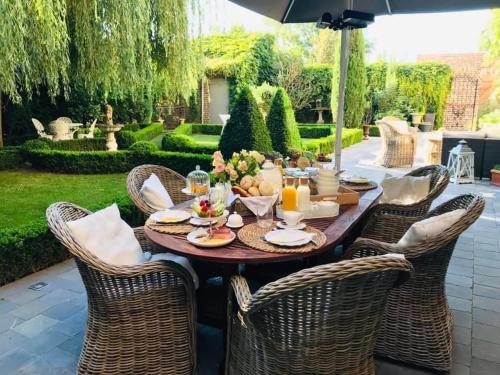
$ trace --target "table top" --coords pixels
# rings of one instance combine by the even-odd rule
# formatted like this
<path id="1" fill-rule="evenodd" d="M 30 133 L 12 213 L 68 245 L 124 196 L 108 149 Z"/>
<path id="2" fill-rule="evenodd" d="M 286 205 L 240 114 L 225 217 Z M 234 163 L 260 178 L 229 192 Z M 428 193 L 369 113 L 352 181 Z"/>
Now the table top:
<path id="1" fill-rule="evenodd" d="M 348 205 L 340 207 L 340 213 L 338 217 L 304 220 L 307 224 L 324 232 L 327 238 L 326 242 L 322 247 L 306 253 L 273 253 L 261 251 L 250 247 L 241 242 L 238 238 L 229 245 L 219 248 L 199 248 L 189 243 L 186 239 L 186 235 L 173 235 L 156 232 L 144 226 L 146 236 L 153 242 L 169 252 L 189 258 L 217 263 L 264 263 L 281 262 L 296 259 L 300 259 L 320 254 L 340 244 L 359 221 L 365 216 L 369 209 L 382 193 L 382 189 L 380 186 L 373 190 L 365 192 L 360 192 L 360 200 L 358 205 Z M 255 222 L 255 217 L 243 217 L 245 224 Z"/>

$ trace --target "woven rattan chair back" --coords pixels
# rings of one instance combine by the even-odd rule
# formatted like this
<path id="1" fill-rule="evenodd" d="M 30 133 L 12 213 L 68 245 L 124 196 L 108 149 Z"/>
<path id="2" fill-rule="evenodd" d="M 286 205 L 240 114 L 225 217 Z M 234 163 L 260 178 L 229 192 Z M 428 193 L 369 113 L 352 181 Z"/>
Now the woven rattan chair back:
<path id="1" fill-rule="evenodd" d="M 169 194 L 174 204 L 177 204 L 192 199 L 191 197 L 181 192 L 182 189 L 186 187 L 186 179 L 178 173 L 168 168 L 157 165 L 143 165 L 135 167 L 128 175 L 127 182 L 127 188 L 129 196 L 142 213 L 148 216 L 157 211 L 148 205 L 144 200 L 140 191 L 141 188 L 145 180 L 150 177 L 152 173 L 156 174 Z"/>
<path id="2" fill-rule="evenodd" d="M 398 132 L 389 122 L 381 121 L 377 121 L 377 126 L 379 127 L 383 144 L 381 162 L 383 166 L 390 168 L 408 166 L 412 166 L 414 162 L 416 150 L 416 134 L 412 132 L 406 134 Z"/>
<path id="3" fill-rule="evenodd" d="M 407 218 L 401 217 L 398 225 L 386 229 L 385 233 L 380 233 L 370 240 L 359 239 L 347 251 L 346 258 L 360 257 L 383 253 L 388 251 L 403 253 L 412 264 L 415 271 L 414 276 L 400 288 L 391 291 L 376 347 L 376 353 L 387 357 L 440 371 L 449 371 L 451 366 L 452 341 L 451 337 L 452 321 L 445 294 L 445 280 L 448 267 L 455 245 L 460 235 L 478 219 L 484 209 L 485 199 L 471 193 L 457 197 L 439 206 L 430 212 L 425 217 L 432 217 L 458 209 L 465 209 L 466 213 L 460 220 L 445 231 L 428 241 L 419 245 L 402 248 L 383 242 L 392 237 L 395 243 L 407 230 L 401 223 L 405 223 L 407 227 L 412 224 Z"/>
<path id="4" fill-rule="evenodd" d="M 88 302 L 88 317 L 86 333 L 78 367 L 78 374 L 176 374 L 194 374 L 196 366 L 196 353 L 195 324 L 196 318 L 194 285 L 191 277 L 185 269 L 174 262 L 164 261 L 148 262 L 133 266 L 114 266 L 103 262 L 80 246 L 71 236 L 66 222 L 84 217 L 92 212 L 68 203 L 56 203 L 47 208 L 47 218 L 50 229 L 74 257 L 87 292 Z M 145 236 L 142 228 L 136 228 L 134 231 L 144 252 L 156 250 Z"/>
<path id="5" fill-rule="evenodd" d="M 227 374 L 298 374 L 374 374 L 373 351 L 376 339 L 376 334 L 389 291 L 400 279 L 408 276 L 411 266 L 406 260 L 392 257 L 371 257 L 321 266 L 301 271 L 266 285 L 251 296 L 242 276 L 231 281 L 240 307 L 229 316 L 230 343 L 227 358 Z"/>

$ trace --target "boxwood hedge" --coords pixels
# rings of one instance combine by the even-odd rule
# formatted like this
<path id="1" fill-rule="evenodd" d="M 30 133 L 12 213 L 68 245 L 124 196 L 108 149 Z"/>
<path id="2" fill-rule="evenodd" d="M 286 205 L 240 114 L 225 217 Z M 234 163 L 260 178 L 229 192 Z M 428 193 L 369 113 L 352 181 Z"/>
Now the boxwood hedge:
<path id="1" fill-rule="evenodd" d="M 162 134 L 164 129 L 163 124 L 159 123 L 154 123 L 136 131 L 122 130 L 116 133 L 116 138 L 119 149 L 127 149 L 133 144 L 139 141 L 148 141 Z"/>
<path id="2" fill-rule="evenodd" d="M 301 138 L 319 138 L 326 137 L 332 134 L 332 125 L 305 125 L 299 124 L 299 130 Z"/>
<path id="3" fill-rule="evenodd" d="M 0 229 L 0 286 L 13 281 L 31 273 L 35 272 L 57 263 L 70 257 L 69 253 L 59 242 L 49 230 L 45 220 L 37 220 L 20 227 L 14 228 Z M 123 196 L 115 198 L 115 201 L 119 206 L 122 218 L 129 223 L 133 227 L 141 225 L 144 221 L 144 217 L 135 207 L 128 197 Z M 103 208 L 114 202 L 99 202 L 93 207 L 85 207 L 93 210 Z"/>
<path id="4" fill-rule="evenodd" d="M 21 168 L 23 165 L 23 160 L 20 148 L 18 147 L 13 147 L 11 148 L 0 149 L 0 170 L 15 169 Z"/>
<path id="5" fill-rule="evenodd" d="M 195 142 L 190 136 L 184 134 L 170 133 L 166 133 L 162 140 L 162 150 L 167 151 L 175 151 L 193 153 L 212 154 L 218 149 L 218 145 L 200 145 Z"/>
<path id="6" fill-rule="evenodd" d="M 335 140 L 335 134 L 327 137 L 321 138 L 303 145 L 303 149 L 309 151 L 316 153 L 329 153 L 333 152 L 334 148 Z M 343 129 L 342 136 L 342 147 L 345 148 L 351 145 L 361 142 L 363 139 L 363 133 L 362 129 Z"/>

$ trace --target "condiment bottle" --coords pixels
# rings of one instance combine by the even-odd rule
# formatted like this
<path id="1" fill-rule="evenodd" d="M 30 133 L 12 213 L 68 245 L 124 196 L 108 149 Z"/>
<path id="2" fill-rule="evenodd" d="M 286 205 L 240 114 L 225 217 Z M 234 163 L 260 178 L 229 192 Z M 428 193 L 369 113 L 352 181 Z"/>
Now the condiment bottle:
<path id="1" fill-rule="evenodd" d="M 297 206 L 298 196 L 295 186 L 293 177 L 285 177 L 285 185 L 282 192 L 282 209 L 286 211 L 293 211 L 297 210 Z"/>
<path id="2" fill-rule="evenodd" d="M 273 185 L 275 191 L 279 194 L 281 199 L 281 193 L 283 186 L 283 177 L 281 172 L 275 164 L 269 160 L 267 160 L 263 163 L 262 168 L 260 173 L 263 179 Z"/>
<path id="3" fill-rule="evenodd" d="M 282 159 L 280 158 L 276 159 L 275 158 L 274 163 L 275 167 L 279 170 L 282 176 L 285 174 L 282 164 Z"/>
<path id="4" fill-rule="evenodd" d="M 309 185 L 309 179 L 306 177 L 300 177 L 299 180 L 299 185 L 297 189 L 298 209 L 301 212 L 305 212 L 310 210 L 311 206 L 310 195 L 311 195 Z"/>

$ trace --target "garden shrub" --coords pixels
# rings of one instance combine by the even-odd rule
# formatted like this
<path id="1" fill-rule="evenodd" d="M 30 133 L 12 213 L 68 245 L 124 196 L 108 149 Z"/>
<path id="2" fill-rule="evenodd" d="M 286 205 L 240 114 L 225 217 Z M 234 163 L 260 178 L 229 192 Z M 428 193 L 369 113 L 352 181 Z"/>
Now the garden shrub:
<path id="1" fill-rule="evenodd" d="M 286 92 L 283 88 L 278 88 L 271 104 L 270 110 L 266 120 L 271 138 L 273 150 L 277 151 L 283 154 L 287 153 L 288 149 L 300 147 L 300 136 L 299 132 L 290 100 Z"/>
<path id="2" fill-rule="evenodd" d="M 332 125 L 307 125 L 299 124 L 298 128 L 300 135 L 301 138 L 319 138 L 326 137 L 332 134 Z"/>
<path id="3" fill-rule="evenodd" d="M 52 143 L 53 143 L 50 139 L 44 138 L 36 138 L 38 139 L 34 139 L 26 141 L 22 146 L 22 150 L 24 151 L 37 150 L 47 150 L 52 148 Z"/>
<path id="4" fill-rule="evenodd" d="M 65 173 L 88 174 L 110 173 L 127 172 L 136 166 L 143 164 L 156 164 L 166 166 L 184 175 L 195 169 L 196 165 L 199 165 L 207 171 L 211 166 L 211 156 L 206 154 L 201 154 L 174 152 L 157 151 L 146 154 L 124 151 L 109 152 L 105 151 L 70 151 L 48 150 L 33 150 L 26 153 L 26 158 L 32 165 L 36 169 Z"/>
<path id="5" fill-rule="evenodd" d="M 380 130 L 378 126 L 370 126 L 369 131 L 369 136 L 372 137 L 380 137 Z"/>
<path id="6" fill-rule="evenodd" d="M 0 149 L 0 170 L 17 169 L 23 166 L 23 160 L 22 156 L 20 152 L 20 148 L 16 147 L 17 148 L 11 147 L 13 148 L 6 148 Z"/>
<path id="7" fill-rule="evenodd" d="M 235 102 L 231 112 L 231 116 L 227 123 L 220 139 L 219 148 L 226 158 L 231 156 L 233 152 L 238 152 L 243 149 L 261 151 L 261 152 L 272 151 L 272 143 L 268 128 L 258 107 L 254 97 L 247 85 L 242 89 Z"/>
<path id="8" fill-rule="evenodd" d="M 327 137 L 321 138 L 303 145 L 303 149 L 306 151 L 310 151 L 316 153 L 331 153 L 334 151 L 335 139 L 335 134 Z M 342 136 L 342 147 L 345 148 L 357 143 L 361 142 L 363 139 L 363 133 L 362 129 L 343 129 Z"/>
<path id="9" fill-rule="evenodd" d="M 36 220 L 20 227 L 14 228 L 0 229 L 0 285 L 6 284 L 29 274 L 40 270 L 62 261 L 70 257 L 69 253 L 60 243 L 49 230 L 45 220 Z M 144 218 L 127 196 L 123 196 L 115 198 L 115 201 L 118 205 L 122 217 L 130 226 L 139 226 L 143 224 Z M 109 201 L 107 202 L 97 202 L 93 207 L 84 207 L 94 211 L 106 207 L 114 202 Z"/>
<path id="10" fill-rule="evenodd" d="M 184 134 L 166 133 L 162 140 L 162 150 L 167 151 L 175 151 L 192 153 L 211 154 L 219 148 L 217 146 L 209 145 L 199 145 L 189 136 Z"/>
<path id="11" fill-rule="evenodd" d="M 151 142 L 147 141 L 139 141 L 135 143 L 129 148 L 129 151 L 139 153 L 148 153 L 152 152 L 159 151 L 159 147 L 155 144 Z"/>
<path id="12" fill-rule="evenodd" d="M 345 92 L 344 115 L 344 126 L 348 128 L 358 128 L 362 126 L 364 112 L 366 105 L 366 92 L 367 82 L 364 53 L 365 47 L 363 32 L 360 28 L 356 30 L 352 30 L 349 45 L 349 57 Z M 337 115 L 338 101 L 338 90 L 340 74 L 340 64 L 335 64 L 332 85 L 332 100 L 331 104 L 332 112 L 332 116 L 336 119 Z M 338 61 L 340 61 L 340 42 L 337 48 Z"/>
<path id="13" fill-rule="evenodd" d="M 129 124 L 125 124 L 121 131 L 130 131 L 135 132 L 140 130 L 141 128 L 138 123 L 133 123 Z"/>
<path id="14" fill-rule="evenodd" d="M 173 133 L 178 134 L 191 135 L 193 132 L 193 124 L 184 123 L 179 125 L 174 129 Z"/>
<path id="15" fill-rule="evenodd" d="M 251 86 L 251 90 L 262 113 L 264 117 L 267 117 L 275 94 L 277 90 L 277 87 L 272 86 L 265 81 L 262 85 L 258 86 Z"/>
<path id="16" fill-rule="evenodd" d="M 64 140 L 52 142 L 50 148 L 55 150 L 76 151 L 102 151 L 106 150 L 106 139 L 102 138 L 94 138 L 92 139 L 80 139 Z"/>
<path id="17" fill-rule="evenodd" d="M 223 125 L 221 124 L 192 124 L 192 133 L 195 134 L 216 135 L 221 135 L 223 129 Z"/>
<path id="18" fill-rule="evenodd" d="M 163 124 L 159 123 L 154 123 L 145 127 L 135 132 L 129 131 L 124 131 L 122 130 L 116 133 L 116 138 L 119 149 L 127 149 L 133 144 L 139 141 L 148 141 L 162 134 L 163 132 Z"/>
<path id="19" fill-rule="evenodd" d="M 436 113 L 436 119 L 435 124 L 437 128 L 443 125 L 445 103 L 451 89 L 452 77 L 452 70 L 448 65 L 439 63 L 427 62 L 414 64 L 403 64 L 395 66 L 395 76 L 398 93 L 403 102 L 409 106 L 407 112 L 422 112 L 431 111 Z"/>

